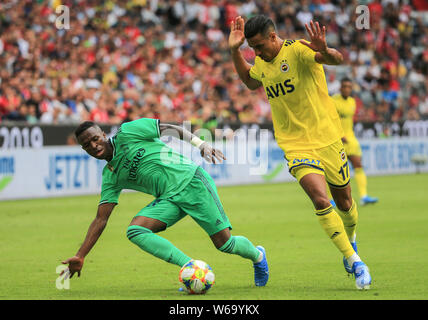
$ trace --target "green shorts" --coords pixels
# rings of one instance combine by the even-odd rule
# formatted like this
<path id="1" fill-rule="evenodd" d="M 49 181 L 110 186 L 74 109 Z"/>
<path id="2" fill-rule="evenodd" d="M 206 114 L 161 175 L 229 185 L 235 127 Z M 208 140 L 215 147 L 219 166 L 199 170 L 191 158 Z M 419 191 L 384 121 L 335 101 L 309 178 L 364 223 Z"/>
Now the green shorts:
<path id="1" fill-rule="evenodd" d="M 199 166 L 193 178 L 187 186 L 179 193 L 167 199 L 156 199 L 149 204 L 139 212 L 136 216 L 143 216 L 159 220 L 165 223 L 169 227 L 173 225 L 187 215 L 191 216 L 210 236 L 226 228 L 233 229 L 220 201 L 214 181 L 208 173 Z"/>

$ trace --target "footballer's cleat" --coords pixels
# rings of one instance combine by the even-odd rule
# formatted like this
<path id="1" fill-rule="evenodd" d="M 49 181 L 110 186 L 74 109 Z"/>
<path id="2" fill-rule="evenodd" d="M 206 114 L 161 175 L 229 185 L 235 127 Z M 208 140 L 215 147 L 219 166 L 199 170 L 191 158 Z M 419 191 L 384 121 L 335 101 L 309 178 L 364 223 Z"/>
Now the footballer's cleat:
<path id="1" fill-rule="evenodd" d="M 266 257 L 266 253 L 265 249 L 261 246 L 257 246 L 256 248 L 260 251 L 261 251 L 263 255 L 263 259 L 259 262 L 257 263 L 253 263 L 255 284 L 257 286 L 265 286 L 268 281 L 269 277 L 269 272 L 268 265 Z"/>
<path id="2" fill-rule="evenodd" d="M 332 199 L 330 199 L 330 204 L 334 207 L 336 207 L 336 204 L 334 200 Z"/>
<path id="3" fill-rule="evenodd" d="M 349 264 L 346 258 L 344 256 L 343 258 L 343 262 L 345 269 L 348 274 L 353 274 L 353 271 L 351 266 L 349 266 Z M 355 242 L 351 242 L 351 244 L 356 254 L 357 253 L 358 255 L 357 245 L 356 240 Z"/>
<path id="4" fill-rule="evenodd" d="M 372 281 L 372 279 L 369 272 L 369 268 L 361 261 L 357 261 L 359 262 L 354 262 L 353 265 L 352 270 L 355 276 L 356 286 L 357 289 L 361 290 L 366 289 L 370 289 L 370 285 Z"/>
<path id="5" fill-rule="evenodd" d="M 373 204 L 378 202 L 378 198 L 375 197 L 371 197 L 367 195 L 363 197 L 360 200 L 360 204 L 363 206 L 369 204 Z"/>

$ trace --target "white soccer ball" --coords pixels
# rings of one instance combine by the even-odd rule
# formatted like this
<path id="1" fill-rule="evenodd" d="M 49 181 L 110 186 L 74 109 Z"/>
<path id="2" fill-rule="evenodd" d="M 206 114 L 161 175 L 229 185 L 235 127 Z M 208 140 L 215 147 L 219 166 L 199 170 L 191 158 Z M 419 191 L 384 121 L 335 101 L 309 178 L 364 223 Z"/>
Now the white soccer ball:
<path id="1" fill-rule="evenodd" d="M 179 280 L 183 285 L 186 291 L 191 294 L 203 294 L 207 292 L 213 285 L 215 281 L 215 276 L 212 269 L 206 262 L 199 260 L 191 260 L 182 267 L 179 274 Z"/>

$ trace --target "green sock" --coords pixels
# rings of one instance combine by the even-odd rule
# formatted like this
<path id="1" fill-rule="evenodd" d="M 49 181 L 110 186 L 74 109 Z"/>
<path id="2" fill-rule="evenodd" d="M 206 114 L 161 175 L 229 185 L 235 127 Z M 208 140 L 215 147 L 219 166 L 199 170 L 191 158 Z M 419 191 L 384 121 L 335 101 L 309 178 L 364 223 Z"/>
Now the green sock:
<path id="1" fill-rule="evenodd" d="M 261 252 L 246 238 L 242 236 L 231 236 L 227 242 L 223 246 L 219 248 L 220 251 L 233 254 L 236 254 L 244 258 L 252 260 L 254 262 L 258 262 Z"/>
<path id="2" fill-rule="evenodd" d="M 127 236 L 129 240 L 145 251 L 165 261 L 170 263 L 175 264 L 181 267 L 191 259 L 181 251 L 174 246 L 170 241 L 155 234 L 150 230 L 146 228 L 139 226 L 133 225 L 128 227 L 127 232 Z"/>

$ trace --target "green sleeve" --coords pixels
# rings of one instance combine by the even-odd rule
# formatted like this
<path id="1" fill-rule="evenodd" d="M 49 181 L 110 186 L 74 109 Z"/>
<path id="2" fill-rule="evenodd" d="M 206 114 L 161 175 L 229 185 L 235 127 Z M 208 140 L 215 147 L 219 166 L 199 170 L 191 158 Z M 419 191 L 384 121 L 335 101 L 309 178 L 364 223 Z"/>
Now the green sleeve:
<path id="1" fill-rule="evenodd" d="M 108 203 L 118 203 L 118 199 L 121 191 L 122 190 L 115 185 L 108 183 L 103 183 L 101 193 L 101 198 L 99 204 Z"/>
<path id="2" fill-rule="evenodd" d="M 149 139 L 160 138 L 159 119 L 143 118 L 140 119 L 136 120 L 122 124 L 121 131 L 127 134 L 133 135 L 138 137 L 142 139 Z"/>

